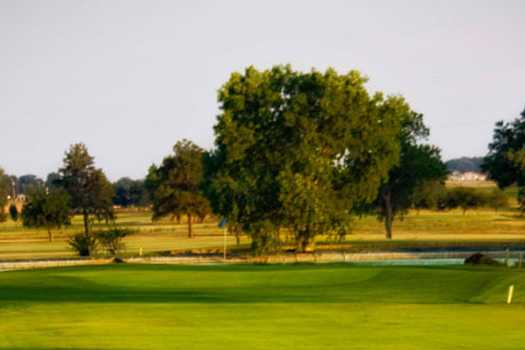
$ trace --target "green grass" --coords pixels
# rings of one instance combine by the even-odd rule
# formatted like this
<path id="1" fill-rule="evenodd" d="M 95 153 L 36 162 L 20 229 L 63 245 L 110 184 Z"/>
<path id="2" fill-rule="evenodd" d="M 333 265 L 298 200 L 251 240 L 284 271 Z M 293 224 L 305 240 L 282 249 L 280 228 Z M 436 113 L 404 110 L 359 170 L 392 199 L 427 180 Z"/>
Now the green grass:
<path id="1" fill-rule="evenodd" d="M 523 326 L 525 322 L 525 271 L 498 268 L 428 267 L 355 267 L 347 265 L 288 265 L 186 266 L 113 265 L 87 268 L 68 268 L 0 273 L 0 349 L 100 349 L 387 349 L 524 349 Z M 515 304 L 509 306 L 504 303 L 509 283 L 516 286 Z"/>
<path id="2" fill-rule="evenodd" d="M 373 215 L 355 219 L 352 232 L 347 236 L 346 247 L 356 250 L 377 250 L 393 248 L 436 246 L 441 247 L 462 245 L 479 246 L 525 244 L 525 216 L 519 216 L 516 210 L 495 211 L 487 209 L 467 211 L 466 216 L 459 210 L 443 212 L 429 211 L 412 212 L 403 219 L 394 222 L 394 241 L 385 241 L 383 225 Z M 150 212 L 138 211 L 118 213 L 117 221 L 119 225 L 133 229 L 137 232 L 125 240 L 126 248 L 125 255 L 138 255 L 140 248 L 147 254 L 157 254 L 164 251 L 182 251 L 192 249 L 212 250 L 223 248 L 223 231 L 217 227 L 217 220 L 209 219 L 203 224 L 194 224 L 195 239 L 187 239 L 187 224 L 168 221 L 152 222 Z M 55 242 L 49 243 L 46 230 L 25 229 L 20 225 L 10 221 L 0 224 L 0 260 L 70 257 L 75 253 L 68 248 L 67 239 L 73 234 L 82 230 L 81 218 L 75 217 L 72 227 L 55 233 Z M 319 237 L 319 249 L 327 248 L 333 237 Z M 242 242 L 246 248 L 249 244 L 249 237 L 243 237 Z M 230 236 L 228 240 L 230 247 L 236 241 Z M 100 223 L 97 228 L 104 227 Z"/>

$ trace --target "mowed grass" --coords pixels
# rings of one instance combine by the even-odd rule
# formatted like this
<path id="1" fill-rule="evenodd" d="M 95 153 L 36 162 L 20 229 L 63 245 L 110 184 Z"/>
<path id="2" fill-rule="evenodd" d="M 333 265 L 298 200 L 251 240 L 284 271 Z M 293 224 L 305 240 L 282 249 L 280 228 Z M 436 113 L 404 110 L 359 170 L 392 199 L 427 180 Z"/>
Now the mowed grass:
<path id="1" fill-rule="evenodd" d="M 283 265 L 176 266 L 133 265 L 110 265 L 97 267 L 69 268 L 0 273 L 0 349 L 32 349 L 39 350 L 62 349 L 277 349 L 437 349 L 523 349 L 525 341 L 525 274 L 523 270 L 499 268 L 435 267 L 374 267 L 343 265 Z M 505 304 L 507 287 L 515 284 L 516 294 L 512 305 Z"/>
<path id="2" fill-rule="evenodd" d="M 202 248 L 214 248 L 223 246 L 223 230 L 217 227 L 217 220 L 210 218 L 203 223 L 193 224 L 195 237 L 190 240 L 187 236 L 187 225 L 183 222 L 179 223 L 171 220 L 152 221 L 150 211 L 131 211 L 117 213 L 116 225 L 130 229 L 135 233 L 125 240 L 125 255 L 138 255 L 141 248 L 144 254 L 155 254 L 161 252 Z M 83 230 L 81 217 L 73 217 L 71 226 L 63 229 L 54 231 L 54 242 L 49 242 L 46 230 L 24 228 L 21 224 L 10 221 L 0 224 L 0 260 L 21 259 L 56 258 L 71 257 L 76 255 L 69 247 L 67 242 L 70 236 Z M 104 223 L 94 222 L 94 230 L 108 228 Z M 236 240 L 232 237 L 228 237 L 229 244 L 233 244 Z"/>
<path id="3" fill-rule="evenodd" d="M 442 211 L 412 211 L 402 220 L 394 221 L 394 241 L 385 241 L 383 224 L 373 216 L 366 216 L 355 219 L 352 232 L 347 236 L 346 246 L 381 249 L 401 246 L 441 246 L 463 244 L 525 244 L 525 218 L 515 210 L 496 211 L 488 209 L 470 210 L 464 215 L 460 210 Z M 223 230 L 217 227 L 217 220 L 211 217 L 201 224 L 194 224 L 195 239 L 187 238 L 187 224 L 168 220 L 152 222 L 150 212 L 138 211 L 117 213 L 117 225 L 133 229 L 136 233 L 125 240 L 125 255 L 137 255 L 142 247 L 143 254 L 157 254 L 168 251 L 182 251 L 192 249 L 223 249 Z M 55 232 L 55 241 L 49 243 L 46 230 L 24 229 L 20 223 L 7 222 L 0 224 L 0 260 L 74 257 L 74 252 L 69 249 L 67 241 L 71 235 L 82 230 L 81 218 L 75 217 L 71 227 Z M 324 247 L 323 242 L 331 242 L 334 237 L 318 237 L 318 249 Z M 245 235 L 242 239 L 242 243 L 246 248 L 251 241 Z M 234 245 L 235 241 L 230 235 L 228 242 L 230 247 Z M 102 228 L 104 224 L 97 224 L 95 228 Z"/>

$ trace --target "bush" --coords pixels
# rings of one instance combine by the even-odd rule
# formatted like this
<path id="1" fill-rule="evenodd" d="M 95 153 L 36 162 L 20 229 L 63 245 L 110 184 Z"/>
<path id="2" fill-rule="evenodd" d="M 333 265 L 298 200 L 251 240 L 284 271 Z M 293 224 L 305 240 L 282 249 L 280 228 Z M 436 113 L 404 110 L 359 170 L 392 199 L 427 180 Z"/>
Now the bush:
<path id="1" fill-rule="evenodd" d="M 468 209 L 472 209 L 482 207 L 487 205 L 487 196 L 480 191 L 473 188 L 460 187 L 456 187 L 451 189 L 447 191 L 446 206 L 447 209 L 454 209 L 460 207 L 464 214 Z"/>
<path id="2" fill-rule="evenodd" d="M 19 213 L 17 208 L 15 204 L 11 204 L 9 208 L 9 213 L 12 220 L 12 221 L 17 222 L 19 217 Z"/>
<path id="3" fill-rule="evenodd" d="M 487 204 L 497 212 L 500 209 L 509 207 L 508 206 L 508 200 L 506 195 L 501 189 L 497 188 L 496 188 L 488 194 L 487 199 Z"/>
<path id="4" fill-rule="evenodd" d="M 501 265 L 498 261 L 486 255 L 480 253 L 476 253 L 466 258 L 464 262 L 465 265 L 485 265 L 494 266 Z"/>
<path id="5" fill-rule="evenodd" d="M 267 254 L 273 252 L 279 247 L 280 243 L 279 236 L 273 225 L 268 222 L 265 222 L 254 225 L 253 229 L 255 233 L 251 236 L 252 240 L 252 251 L 257 255 Z"/>
<path id="6" fill-rule="evenodd" d="M 79 254 L 79 256 L 85 257 L 86 256 L 90 256 L 94 255 L 97 249 L 97 239 L 92 235 L 87 235 L 84 233 L 78 233 L 71 237 L 68 243 L 71 248 Z"/>
<path id="7" fill-rule="evenodd" d="M 125 247 L 124 243 L 122 242 L 124 238 L 132 234 L 132 231 L 130 230 L 118 228 L 114 228 L 107 230 L 98 232 L 94 235 L 98 241 L 111 256 L 117 256 Z"/>

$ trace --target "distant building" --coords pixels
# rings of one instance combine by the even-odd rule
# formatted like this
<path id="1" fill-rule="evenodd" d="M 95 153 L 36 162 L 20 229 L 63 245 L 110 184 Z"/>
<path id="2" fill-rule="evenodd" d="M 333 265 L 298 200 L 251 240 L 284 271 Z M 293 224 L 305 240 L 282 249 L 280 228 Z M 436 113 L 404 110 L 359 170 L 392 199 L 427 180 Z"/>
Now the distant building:
<path id="1" fill-rule="evenodd" d="M 467 171 L 469 172 L 461 172 L 455 171 L 449 175 L 448 180 L 454 182 L 460 182 L 481 181 L 487 181 L 487 175 L 482 173 Z"/>

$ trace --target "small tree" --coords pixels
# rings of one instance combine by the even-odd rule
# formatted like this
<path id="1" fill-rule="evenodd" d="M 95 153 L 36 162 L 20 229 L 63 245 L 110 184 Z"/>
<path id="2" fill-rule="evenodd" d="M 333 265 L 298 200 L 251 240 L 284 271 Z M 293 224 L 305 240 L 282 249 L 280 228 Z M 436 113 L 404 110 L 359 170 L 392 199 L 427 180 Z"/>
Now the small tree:
<path id="1" fill-rule="evenodd" d="M 70 247 L 82 257 L 92 256 L 96 251 L 98 246 L 98 242 L 95 236 L 91 234 L 85 234 L 85 232 L 81 232 L 76 234 L 71 237 L 68 243 Z"/>
<path id="2" fill-rule="evenodd" d="M 112 183 L 110 183 L 101 169 L 95 168 L 93 158 L 88 152 L 87 147 L 80 143 L 72 145 L 66 153 L 63 160 L 63 167 L 59 170 L 60 178 L 54 182 L 59 186 L 65 189 L 71 199 L 71 206 L 75 213 L 83 215 L 84 231 L 87 236 L 90 233 L 91 219 L 95 218 L 99 220 L 113 220 L 114 216 L 112 200 L 114 195 Z"/>
<path id="3" fill-rule="evenodd" d="M 467 210 L 472 209 L 478 208 L 486 205 L 487 201 L 485 195 L 479 191 L 473 188 L 458 187 L 448 190 L 447 195 L 447 208 L 449 209 L 460 208 L 465 216 Z"/>
<path id="4" fill-rule="evenodd" d="M 11 204 L 9 207 L 9 213 L 12 220 L 12 221 L 16 223 L 18 221 L 19 215 L 17 207 L 15 204 Z"/>
<path id="5" fill-rule="evenodd" d="M 41 188 L 32 191 L 28 196 L 28 200 L 22 211 L 22 219 L 24 227 L 46 228 L 48 232 L 49 241 L 53 241 L 53 235 L 52 230 L 61 228 L 70 225 L 70 214 L 69 197 L 65 191 L 59 189 L 55 189 L 48 192 Z"/>
<path id="6" fill-rule="evenodd" d="M 115 227 L 111 229 L 103 231 L 98 232 L 95 234 L 96 238 L 111 256 L 118 256 L 121 251 L 125 248 L 123 241 L 124 238 L 130 235 L 132 231 Z"/>
<path id="7" fill-rule="evenodd" d="M 387 240 L 392 238 L 392 228 L 394 220 L 397 216 L 403 216 L 413 204 L 414 200 L 414 196 L 419 186 L 426 181 L 432 181 L 443 182 L 447 172 L 445 165 L 441 160 L 439 149 L 429 145 L 419 145 L 403 143 L 402 147 L 400 164 L 391 170 L 387 181 L 381 186 L 378 199 L 379 209 L 379 216 L 384 222 Z"/>
<path id="8" fill-rule="evenodd" d="M 440 181 L 432 180 L 428 180 L 416 187 L 414 194 L 412 199 L 414 208 L 418 211 L 422 209 L 439 209 L 439 205 L 442 198 L 446 196 L 446 189 L 444 184 Z"/>
<path id="9" fill-rule="evenodd" d="M 152 166 L 149 171 L 146 181 L 146 186 L 151 193 L 153 205 L 153 219 L 156 219 L 168 216 L 176 217 L 182 215 L 187 215 L 188 233 L 188 237 L 193 238 L 192 223 L 194 216 L 203 216 L 203 213 L 209 211 L 210 206 L 208 201 L 202 192 L 200 187 L 203 180 L 203 161 L 204 151 L 198 146 L 187 140 L 183 140 L 176 143 L 173 149 L 175 154 L 169 156 L 164 159 L 160 167 Z"/>

